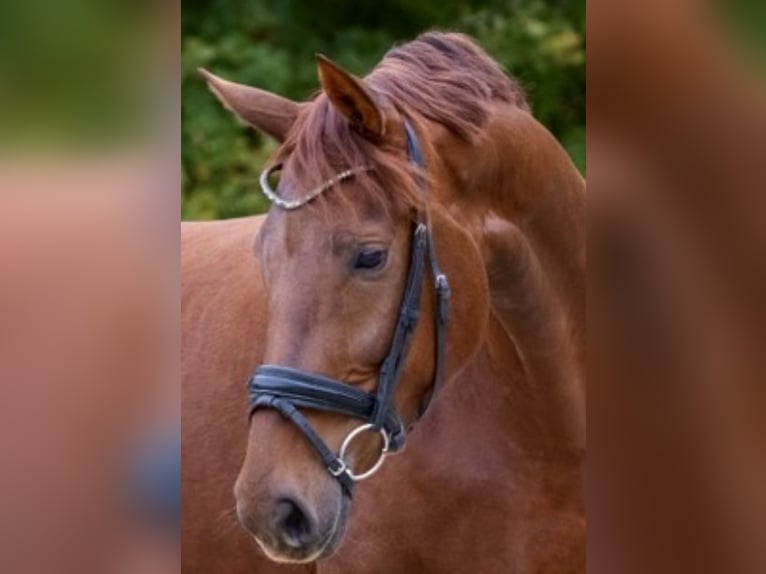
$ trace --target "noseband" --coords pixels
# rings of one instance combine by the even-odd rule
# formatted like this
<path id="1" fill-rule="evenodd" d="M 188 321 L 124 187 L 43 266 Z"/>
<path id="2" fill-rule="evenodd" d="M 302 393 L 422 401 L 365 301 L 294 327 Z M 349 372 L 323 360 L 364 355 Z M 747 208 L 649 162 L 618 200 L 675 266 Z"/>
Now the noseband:
<path id="1" fill-rule="evenodd" d="M 368 393 L 337 380 L 317 374 L 279 365 L 260 365 L 249 382 L 249 397 L 252 415 L 257 408 L 273 408 L 295 424 L 314 448 L 332 476 L 338 480 L 345 494 L 351 498 L 353 483 L 370 477 L 379 469 L 387 455 L 402 450 L 406 437 L 406 430 L 393 405 L 393 396 L 400 379 L 420 314 L 420 301 L 426 267 L 426 258 L 430 262 L 437 302 L 435 317 L 435 369 L 433 386 L 427 402 L 421 409 L 421 417 L 441 386 L 447 322 L 449 318 L 450 287 L 438 264 L 432 236 L 423 213 L 419 213 L 414 221 L 409 272 L 396 326 L 390 349 L 379 370 L 377 392 Z M 342 443 L 338 453 L 333 452 L 316 432 L 302 413 L 301 408 L 315 409 L 353 417 L 364 422 L 349 433 Z M 382 439 L 381 453 L 375 464 L 365 472 L 356 475 L 349 466 L 345 455 L 356 437 L 367 431 L 379 433 Z M 300 199 L 289 202 L 282 199 L 269 187 L 268 177 L 278 165 L 263 172 L 261 183 L 265 194 L 278 206 L 288 210 L 300 207 L 337 183 L 366 168 L 357 168 L 343 172 Z M 425 168 L 421 147 L 412 127 L 405 121 L 409 161 L 420 169 Z"/>

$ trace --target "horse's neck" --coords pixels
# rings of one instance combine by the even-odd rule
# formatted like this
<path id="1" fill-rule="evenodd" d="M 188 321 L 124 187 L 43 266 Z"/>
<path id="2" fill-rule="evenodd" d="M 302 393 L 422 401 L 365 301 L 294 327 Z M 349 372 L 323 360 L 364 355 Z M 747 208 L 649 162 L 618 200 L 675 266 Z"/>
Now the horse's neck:
<path id="1" fill-rule="evenodd" d="M 514 372 L 511 364 L 503 371 L 522 392 L 514 393 L 512 406 L 518 413 L 536 413 L 536 432 L 543 434 L 531 442 L 547 437 L 550 445 L 584 446 L 585 239 L 584 182 L 564 150 L 532 116 L 518 109 L 502 105 L 490 120 L 485 135 L 471 146 L 451 141 L 436 147 L 452 177 L 458 180 L 447 202 L 470 224 L 477 242 L 483 250 L 490 284 L 493 324 L 488 341 L 488 351 L 497 356 L 504 351 L 517 355 L 522 372 Z"/>

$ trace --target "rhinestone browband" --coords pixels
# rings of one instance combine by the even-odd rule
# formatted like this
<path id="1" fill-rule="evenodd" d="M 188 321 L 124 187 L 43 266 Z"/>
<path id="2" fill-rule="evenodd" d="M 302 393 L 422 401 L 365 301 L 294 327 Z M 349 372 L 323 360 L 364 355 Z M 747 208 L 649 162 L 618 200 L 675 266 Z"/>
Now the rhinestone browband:
<path id="1" fill-rule="evenodd" d="M 335 185 L 360 173 L 372 170 L 370 166 L 360 166 L 343 171 L 318 186 L 306 194 L 298 198 L 291 200 L 287 200 L 281 197 L 270 185 L 268 180 L 271 175 L 282 169 L 282 164 L 279 163 L 266 169 L 261 173 L 259 181 L 262 191 L 271 202 L 283 209 L 288 210 L 294 210 L 308 203 Z"/>

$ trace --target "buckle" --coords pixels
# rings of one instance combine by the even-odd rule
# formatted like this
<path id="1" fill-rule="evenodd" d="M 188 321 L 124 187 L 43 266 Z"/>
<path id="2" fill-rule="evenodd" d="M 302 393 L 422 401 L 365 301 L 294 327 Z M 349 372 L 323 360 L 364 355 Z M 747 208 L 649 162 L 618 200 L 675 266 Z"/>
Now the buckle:
<path id="1" fill-rule="evenodd" d="M 419 318 L 420 313 L 419 309 L 407 308 L 402 310 L 400 317 L 401 323 L 404 328 L 410 331 L 414 330 L 417 325 Z"/>
<path id="2" fill-rule="evenodd" d="M 337 477 L 344 473 L 348 473 L 349 469 L 345 463 L 341 458 L 336 458 L 327 468 L 332 476 Z M 336 468 L 332 467 L 336 464 Z"/>
<path id="3" fill-rule="evenodd" d="M 450 288 L 448 280 L 445 274 L 441 273 L 435 277 L 435 287 L 441 296 L 449 297 L 450 293 Z"/>

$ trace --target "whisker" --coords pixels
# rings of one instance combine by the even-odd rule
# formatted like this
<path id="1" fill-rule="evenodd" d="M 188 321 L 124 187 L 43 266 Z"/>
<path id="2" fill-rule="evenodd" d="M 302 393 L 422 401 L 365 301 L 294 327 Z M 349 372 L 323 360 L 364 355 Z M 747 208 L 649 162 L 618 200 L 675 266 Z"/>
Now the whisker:
<path id="1" fill-rule="evenodd" d="M 239 528 L 241 528 L 236 512 L 236 506 L 230 506 L 221 512 L 215 522 L 214 536 L 217 538 L 221 538 L 229 535 Z"/>

